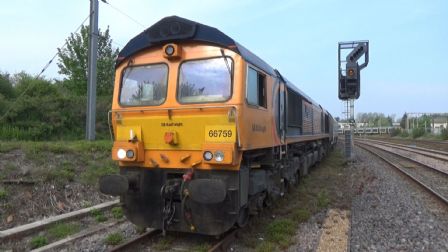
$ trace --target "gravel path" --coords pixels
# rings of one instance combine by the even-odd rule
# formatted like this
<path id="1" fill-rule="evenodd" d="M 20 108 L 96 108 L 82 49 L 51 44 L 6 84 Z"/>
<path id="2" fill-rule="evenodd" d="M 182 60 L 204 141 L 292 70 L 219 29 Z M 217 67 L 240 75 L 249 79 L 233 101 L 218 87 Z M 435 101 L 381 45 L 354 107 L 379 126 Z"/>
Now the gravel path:
<path id="1" fill-rule="evenodd" d="M 398 172 L 370 154 L 356 147 L 356 165 L 364 174 L 364 180 L 358 189 L 358 195 L 353 199 L 352 206 L 351 240 L 350 247 L 352 251 L 448 251 L 448 208 L 436 201 L 425 191 L 399 174 Z"/>

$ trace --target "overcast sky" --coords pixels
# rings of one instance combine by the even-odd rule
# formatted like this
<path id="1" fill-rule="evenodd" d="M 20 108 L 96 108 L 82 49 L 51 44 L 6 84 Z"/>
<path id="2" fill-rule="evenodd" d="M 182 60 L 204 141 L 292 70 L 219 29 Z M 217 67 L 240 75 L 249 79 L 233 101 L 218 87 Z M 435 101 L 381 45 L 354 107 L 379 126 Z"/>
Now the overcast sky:
<path id="1" fill-rule="evenodd" d="M 304 1 L 222 0 L 155 1 L 145 0 L 107 0 L 112 6 L 133 17 L 137 23 L 107 4 L 100 2 L 99 27 L 103 30 L 109 26 L 115 46 L 121 48 L 133 37 L 165 16 L 176 15 L 218 28 L 256 54 L 278 70 L 299 88 L 336 116 L 342 116 L 343 106 L 337 95 L 337 46 L 339 41 L 370 40 L 370 63 L 361 73 L 361 96 L 355 103 L 355 112 L 381 112 L 385 114 L 395 114 L 400 118 L 404 112 L 448 112 L 448 0 L 382 0 L 370 1 L 354 0 L 350 1 L 330 0 L 323 1 L 313 0 Z M 89 0 L 18 0 L 14 1 L 2 1 L 0 11 L 0 28 L 1 32 L 0 47 L 0 71 L 14 73 L 24 70 L 32 74 L 37 74 L 69 36 L 87 16 L 89 11 Z M 45 73 L 45 77 L 62 79 L 57 73 L 58 69 L 55 61 Z"/>

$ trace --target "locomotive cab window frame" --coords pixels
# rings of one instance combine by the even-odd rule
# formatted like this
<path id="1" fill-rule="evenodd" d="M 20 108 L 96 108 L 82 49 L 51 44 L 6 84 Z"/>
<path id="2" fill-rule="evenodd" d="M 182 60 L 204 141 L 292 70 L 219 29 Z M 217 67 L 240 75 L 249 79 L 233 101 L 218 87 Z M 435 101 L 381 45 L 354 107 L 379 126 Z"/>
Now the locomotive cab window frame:
<path id="1" fill-rule="evenodd" d="M 126 67 L 122 70 L 118 100 L 120 106 L 125 107 L 152 106 L 158 106 L 164 104 L 167 98 L 168 84 L 169 68 L 168 64 L 161 62 L 156 63 L 136 65 L 131 65 Z M 151 74 L 147 74 L 150 72 L 154 72 Z"/>
<path id="2" fill-rule="evenodd" d="M 252 66 L 247 66 L 246 85 L 246 101 L 248 105 L 257 106 L 255 107 L 267 109 L 267 93 L 266 74 Z"/>
<path id="3" fill-rule="evenodd" d="M 219 57 L 196 58 L 183 61 L 179 64 L 178 71 L 176 97 L 178 103 L 183 104 L 221 103 L 229 101 L 232 97 L 233 93 L 234 62 L 232 57 L 228 56 L 217 56 Z M 187 67 L 191 67 L 188 69 L 184 69 Z M 229 80 L 225 80 L 228 76 Z M 191 82 L 190 80 L 195 80 Z"/>

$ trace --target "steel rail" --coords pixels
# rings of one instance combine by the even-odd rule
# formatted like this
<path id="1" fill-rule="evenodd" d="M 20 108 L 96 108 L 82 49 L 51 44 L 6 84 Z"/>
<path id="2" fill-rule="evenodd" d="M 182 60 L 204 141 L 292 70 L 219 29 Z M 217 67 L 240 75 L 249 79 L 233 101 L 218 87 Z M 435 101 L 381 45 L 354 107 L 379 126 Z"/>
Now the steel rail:
<path id="1" fill-rule="evenodd" d="M 231 243 L 237 238 L 238 232 L 241 229 L 236 229 L 234 230 L 229 232 L 227 235 L 211 248 L 207 251 L 210 252 L 226 252 L 230 243 Z"/>
<path id="2" fill-rule="evenodd" d="M 425 148 L 414 146 L 405 145 L 386 141 L 382 141 L 370 139 L 362 139 L 363 141 L 379 143 L 379 144 L 388 145 L 392 147 L 409 151 L 423 155 L 444 161 L 448 161 L 448 152 L 437 150 Z M 441 156 L 436 156 L 431 154 L 443 155 Z M 354 140 L 362 140 L 358 138 Z M 423 153 L 423 152 L 427 152 L 428 153 Z"/>
<path id="3" fill-rule="evenodd" d="M 4 241 L 9 239 L 13 239 L 20 238 L 33 232 L 41 230 L 53 224 L 58 223 L 63 221 L 67 221 L 83 217 L 88 214 L 93 210 L 103 210 L 111 208 L 119 204 L 119 200 L 114 200 L 90 207 L 67 213 L 51 217 L 31 223 L 19 226 L 6 230 L 0 231 L 0 241 Z"/>
<path id="4" fill-rule="evenodd" d="M 32 252 L 37 252 L 52 251 L 61 250 L 61 248 L 67 247 L 68 244 L 72 244 L 76 241 L 80 240 L 86 237 L 91 236 L 104 230 L 115 226 L 125 222 L 127 220 L 123 220 L 119 221 L 115 221 L 107 223 L 100 223 L 93 227 L 82 231 L 78 233 L 69 236 L 61 240 L 58 240 L 50 244 L 44 246 L 33 250 L 30 251 Z"/>
<path id="5" fill-rule="evenodd" d="M 435 171 L 445 176 L 448 176 L 448 172 L 439 169 L 431 166 L 427 164 L 423 163 L 419 161 L 403 155 L 392 151 L 383 149 L 379 147 L 364 142 L 362 144 L 370 146 L 392 154 L 398 156 L 407 160 L 411 162 L 416 163 L 427 168 Z M 427 156 L 425 155 L 420 153 L 414 152 L 415 153 L 420 154 L 424 156 Z M 359 141 L 355 141 L 358 143 L 359 145 Z M 407 150 L 410 152 L 413 152 L 411 151 Z M 392 148 L 394 148 L 393 145 Z M 399 149 L 401 148 L 396 148 Z M 390 145 L 389 147 L 391 147 Z"/>
<path id="6" fill-rule="evenodd" d="M 410 178 L 412 180 L 419 185 L 432 194 L 436 196 L 437 200 L 438 199 L 448 206 L 448 199 L 434 190 L 424 183 L 419 180 L 411 174 L 401 168 L 392 161 L 386 158 L 382 155 L 377 152 L 369 148 L 375 148 L 375 147 L 368 145 L 370 147 L 366 147 L 367 144 L 364 144 L 356 143 L 359 147 L 369 152 L 378 157 L 384 161 L 391 166 L 395 168 L 403 174 Z M 395 155 L 396 153 L 389 152 Z"/>

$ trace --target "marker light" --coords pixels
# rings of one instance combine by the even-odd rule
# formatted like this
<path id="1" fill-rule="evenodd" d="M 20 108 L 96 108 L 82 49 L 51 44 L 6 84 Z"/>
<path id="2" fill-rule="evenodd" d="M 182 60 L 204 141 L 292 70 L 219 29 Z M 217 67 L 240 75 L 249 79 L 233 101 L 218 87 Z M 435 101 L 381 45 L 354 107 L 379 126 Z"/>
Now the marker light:
<path id="1" fill-rule="evenodd" d="M 126 151 L 123 149 L 119 149 L 117 152 L 117 157 L 120 159 L 124 159 L 126 156 Z"/>
<path id="2" fill-rule="evenodd" d="M 134 157 L 134 151 L 132 150 L 128 150 L 126 153 L 126 157 L 130 159 Z"/>
<path id="3" fill-rule="evenodd" d="M 205 151 L 203 154 L 203 158 L 207 161 L 208 161 L 212 160 L 213 156 L 212 152 L 209 151 Z"/>
<path id="4" fill-rule="evenodd" d="M 168 56 L 172 56 L 174 54 L 175 50 L 175 48 L 171 45 L 169 45 L 165 47 L 165 52 Z"/>
<path id="5" fill-rule="evenodd" d="M 224 159 L 224 153 L 221 151 L 216 151 L 214 154 L 215 160 L 218 162 L 222 162 Z"/>
<path id="6" fill-rule="evenodd" d="M 351 76 L 355 75 L 354 74 L 354 69 L 350 68 L 348 71 L 348 75 Z"/>

